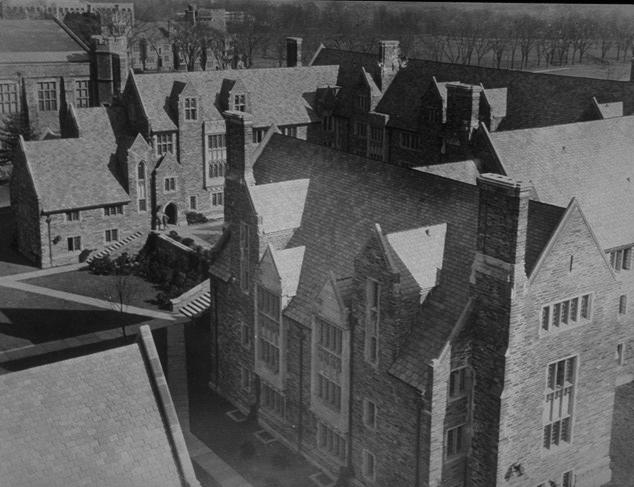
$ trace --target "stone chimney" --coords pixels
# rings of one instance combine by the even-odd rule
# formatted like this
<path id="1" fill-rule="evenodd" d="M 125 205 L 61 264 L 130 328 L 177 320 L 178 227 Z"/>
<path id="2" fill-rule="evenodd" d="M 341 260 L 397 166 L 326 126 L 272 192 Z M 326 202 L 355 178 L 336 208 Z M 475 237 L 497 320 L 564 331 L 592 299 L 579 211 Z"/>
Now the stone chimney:
<path id="1" fill-rule="evenodd" d="M 128 74 L 127 36 L 123 35 L 94 35 L 91 37 L 92 49 L 92 68 L 96 82 L 96 99 L 99 104 L 111 104 L 114 97 L 118 96 L 124 89 Z"/>
<path id="2" fill-rule="evenodd" d="M 400 68 L 400 45 L 398 40 L 379 40 L 379 59 L 378 63 L 379 69 L 379 88 L 384 93 L 387 89 L 398 72 Z"/>
<path id="3" fill-rule="evenodd" d="M 483 91 L 482 87 L 478 85 L 471 85 L 460 83 L 447 84 L 447 129 L 452 132 L 466 136 L 467 141 L 469 140 L 472 132 L 479 127 L 479 119 L 480 99 Z"/>
<path id="4" fill-rule="evenodd" d="M 250 156 L 250 148 L 253 139 L 252 132 L 253 118 L 251 114 L 240 111 L 230 110 L 223 113 L 226 120 L 227 158 L 227 163 L 228 167 L 226 179 L 244 184 L 251 185 L 255 183 L 253 173 L 252 162 Z"/>
<path id="5" fill-rule="evenodd" d="M 302 67 L 302 45 L 303 39 L 299 37 L 286 37 L 286 53 L 287 67 Z"/>

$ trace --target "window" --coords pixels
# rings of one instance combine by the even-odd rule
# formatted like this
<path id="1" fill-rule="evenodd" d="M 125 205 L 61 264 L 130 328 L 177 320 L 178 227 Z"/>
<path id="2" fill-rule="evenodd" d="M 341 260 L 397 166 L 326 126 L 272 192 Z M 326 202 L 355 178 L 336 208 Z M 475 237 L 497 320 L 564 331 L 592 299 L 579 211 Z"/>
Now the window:
<path id="1" fill-rule="evenodd" d="M 0 115 L 5 115 L 18 112 L 18 85 L 15 83 L 0 83 Z"/>
<path id="2" fill-rule="evenodd" d="M 75 80 L 75 100 L 76 106 L 81 108 L 90 106 L 89 85 L 89 80 Z"/>
<path id="3" fill-rule="evenodd" d="M 176 191 L 176 178 L 174 177 L 167 177 L 165 178 L 164 179 L 164 192 L 171 192 Z"/>
<path id="4" fill-rule="evenodd" d="M 235 94 L 234 97 L 233 110 L 237 111 L 241 111 L 244 112 L 246 108 L 246 95 L 244 94 Z"/>
<path id="5" fill-rule="evenodd" d="M 330 132 L 334 131 L 334 118 L 331 114 L 330 116 L 325 116 L 323 119 L 322 125 L 324 130 Z"/>
<path id="6" fill-rule="evenodd" d="M 366 360 L 376 366 L 378 359 L 378 330 L 380 315 L 380 286 L 378 282 L 372 279 L 368 279 L 366 285 L 366 325 L 365 352 Z"/>
<path id="7" fill-rule="evenodd" d="M 613 251 L 609 253 L 610 259 L 610 263 L 615 271 L 626 270 L 631 270 L 631 254 L 632 248 L 630 247 Z"/>
<path id="8" fill-rule="evenodd" d="M 440 109 L 436 107 L 429 107 L 427 113 L 427 117 L 428 121 L 437 123 L 441 121 L 441 109 Z"/>
<path id="9" fill-rule="evenodd" d="M 66 221 L 79 221 L 80 219 L 80 213 L 77 209 L 73 211 L 69 211 L 65 213 Z"/>
<path id="10" fill-rule="evenodd" d="M 272 412 L 283 418 L 285 411 L 285 403 L 284 396 L 266 383 L 262 382 L 261 393 L 262 400 L 262 404 L 263 408 Z"/>
<path id="11" fill-rule="evenodd" d="M 224 177 L 226 168 L 226 134 L 214 134 L 207 136 L 208 173 L 208 178 Z"/>
<path id="12" fill-rule="evenodd" d="M 190 210 L 197 210 L 197 196 L 193 195 L 189 197 L 189 206 Z"/>
<path id="13" fill-rule="evenodd" d="M 108 243 L 115 242 L 119 240 L 118 235 L 118 230 L 116 229 L 110 229 L 105 231 L 105 239 L 106 243 Z"/>
<path id="14" fill-rule="evenodd" d="M 449 385 L 449 398 L 454 399 L 459 398 L 464 396 L 466 388 L 465 387 L 466 367 L 462 366 L 454 369 L 450 372 Z"/>
<path id="15" fill-rule="evenodd" d="M 244 348 L 249 349 L 251 348 L 251 328 L 246 323 L 242 323 L 241 326 L 241 343 Z"/>
<path id="16" fill-rule="evenodd" d="M 77 236 L 73 237 L 68 237 L 67 240 L 68 250 L 69 252 L 82 250 L 81 249 L 81 237 Z"/>
<path id="17" fill-rule="evenodd" d="M 243 292 L 248 292 L 250 276 L 250 264 L 249 260 L 250 252 L 250 245 L 249 226 L 245 223 L 241 221 L 240 228 L 240 285 Z"/>
<path id="18" fill-rule="evenodd" d="M 619 343 L 618 345 L 617 343 L 616 355 L 616 359 L 618 366 L 623 366 L 625 363 L 625 357 L 624 353 L 625 349 L 625 344 L 623 343 Z"/>
<path id="19" fill-rule="evenodd" d="M 364 401 L 363 416 L 363 422 L 365 426 L 371 429 L 376 429 L 376 416 L 377 408 L 375 403 L 371 400 L 365 399 Z"/>
<path id="20" fill-rule="evenodd" d="M 342 369 L 342 363 L 341 359 L 343 330 L 338 327 L 328 323 L 319 318 L 316 318 L 319 334 L 317 351 L 319 363 L 335 373 L 340 373 Z"/>
<path id="21" fill-rule="evenodd" d="M 195 98 L 185 97 L 185 120 L 197 120 L 197 99 Z"/>
<path id="22" fill-rule="evenodd" d="M 38 106 L 40 111 L 53 111 L 57 110 L 57 90 L 55 81 L 50 81 L 46 82 L 37 82 L 38 96 Z"/>
<path id="23" fill-rule="evenodd" d="M 375 459 L 374 455 L 367 450 L 364 449 L 362 453 L 362 473 L 363 477 L 369 480 L 374 480 L 375 478 L 376 471 Z"/>
<path id="24" fill-rule="evenodd" d="M 338 412 L 341 408 L 341 387 L 333 381 L 320 373 L 318 375 L 318 381 L 317 396 L 327 405 Z"/>
<path id="25" fill-rule="evenodd" d="M 213 207 L 222 206 L 223 206 L 224 195 L 224 191 L 222 187 L 218 188 L 212 188 L 211 197 L 211 203 Z"/>
<path id="26" fill-rule="evenodd" d="M 418 150 L 420 147 L 420 139 L 419 135 L 406 132 L 401 132 L 400 137 L 400 143 L 401 147 L 412 150 Z"/>
<path id="27" fill-rule="evenodd" d="M 353 128 L 353 133 L 355 136 L 364 138 L 367 137 L 367 126 L 364 122 L 354 121 Z"/>
<path id="28" fill-rule="evenodd" d="M 318 447 L 322 450 L 341 461 L 345 461 L 346 455 L 346 442 L 343 436 L 338 434 L 331 428 L 325 424 L 320 422 L 318 425 Z"/>
<path id="29" fill-rule="evenodd" d="M 242 390 L 249 392 L 251 391 L 251 374 L 250 370 L 246 367 L 241 366 L 240 369 L 241 378 L 240 381 Z"/>
<path id="30" fill-rule="evenodd" d="M 627 296 L 622 294 L 619 298 L 619 314 L 626 314 L 627 310 Z"/>
<path id="31" fill-rule="evenodd" d="M 297 137 L 297 127 L 295 126 L 289 126 L 285 127 L 281 127 L 281 133 L 286 136 L 295 137 Z"/>
<path id="32" fill-rule="evenodd" d="M 110 205 L 112 206 L 108 206 L 104 207 L 104 216 L 109 216 L 122 215 L 123 213 L 123 205 Z"/>
<path id="33" fill-rule="evenodd" d="M 156 151 L 158 155 L 163 155 L 167 153 L 173 153 L 173 142 L 171 133 L 159 133 L 155 135 L 156 141 Z"/>
<path id="34" fill-rule="evenodd" d="M 137 170 L 137 191 L 138 205 L 139 211 L 147 211 L 146 196 L 146 189 L 145 180 L 146 176 L 145 171 L 145 164 L 142 160 L 138 165 Z"/>
<path id="35" fill-rule="evenodd" d="M 448 429 L 446 434 L 445 457 L 447 459 L 451 459 L 461 455 L 464 451 L 464 424 L 456 427 Z"/>
<path id="36" fill-rule="evenodd" d="M 370 127 L 369 153 L 368 157 L 375 160 L 383 160 L 383 127 Z"/>
<path id="37" fill-rule="evenodd" d="M 549 449 L 571 441 L 571 431 L 575 384 L 576 380 L 576 357 L 571 357 L 547 365 L 547 379 L 543 417 L 543 448 Z"/>
<path id="38" fill-rule="evenodd" d="M 258 128 L 260 129 L 253 129 L 252 136 L 253 134 L 253 143 L 259 143 L 262 141 L 265 134 L 266 133 L 266 129 L 262 128 Z"/>
<path id="39" fill-rule="evenodd" d="M 542 308 L 541 325 L 542 332 L 555 332 L 564 328 L 582 323 L 590 319 L 591 315 L 592 294 L 587 294 L 549 305 Z"/>
<path id="40" fill-rule="evenodd" d="M 573 487 L 573 471 L 568 471 L 564 473 L 563 472 L 561 486 L 564 487 Z"/>
<path id="41" fill-rule="evenodd" d="M 258 285 L 257 300 L 257 309 L 259 345 L 259 360 L 272 372 L 276 374 L 280 372 L 280 336 L 281 332 L 280 315 L 280 297 Z"/>
<path id="42" fill-rule="evenodd" d="M 356 104 L 357 108 L 361 110 L 366 112 L 369 111 L 370 107 L 370 100 L 368 95 L 359 93 L 361 94 L 357 94 L 356 100 Z"/>

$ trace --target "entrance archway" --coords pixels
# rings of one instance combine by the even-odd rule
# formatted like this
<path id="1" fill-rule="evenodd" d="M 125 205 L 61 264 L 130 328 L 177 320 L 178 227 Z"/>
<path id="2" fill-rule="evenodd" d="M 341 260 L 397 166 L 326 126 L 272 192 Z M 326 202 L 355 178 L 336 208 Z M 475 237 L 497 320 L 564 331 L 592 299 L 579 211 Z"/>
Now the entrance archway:
<path id="1" fill-rule="evenodd" d="M 172 203 L 167 204 L 164 211 L 168 218 L 168 224 L 175 225 L 177 224 L 178 212 L 176 204 L 172 202 Z"/>

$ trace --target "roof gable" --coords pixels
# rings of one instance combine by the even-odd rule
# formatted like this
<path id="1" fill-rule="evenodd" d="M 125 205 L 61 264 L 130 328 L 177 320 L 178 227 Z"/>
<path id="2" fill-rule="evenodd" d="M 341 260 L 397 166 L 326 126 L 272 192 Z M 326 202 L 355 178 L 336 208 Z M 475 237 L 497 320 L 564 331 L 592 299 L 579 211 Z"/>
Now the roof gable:
<path id="1" fill-rule="evenodd" d="M 291 299 L 295 296 L 301 272 L 305 248 L 304 246 L 280 250 L 276 250 L 270 245 L 268 245 L 261 259 L 258 272 L 259 280 L 266 288 L 279 294 L 282 299 L 282 309 L 286 308 Z"/>
<path id="2" fill-rule="evenodd" d="M 325 319 L 346 329 L 348 328 L 348 323 L 347 319 L 348 311 L 347 307 L 341 294 L 341 289 L 337 282 L 336 278 L 333 272 L 329 272 L 328 277 L 318 296 L 317 302 L 319 315 Z"/>
<path id="3" fill-rule="evenodd" d="M 309 183 L 308 179 L 297 180 L 251 186 L 248 187 L 254 210 L 260 219 L 260 229 L 265 233 L 271 233 L 283 230 L 297 229 L 301 223 Z"/>

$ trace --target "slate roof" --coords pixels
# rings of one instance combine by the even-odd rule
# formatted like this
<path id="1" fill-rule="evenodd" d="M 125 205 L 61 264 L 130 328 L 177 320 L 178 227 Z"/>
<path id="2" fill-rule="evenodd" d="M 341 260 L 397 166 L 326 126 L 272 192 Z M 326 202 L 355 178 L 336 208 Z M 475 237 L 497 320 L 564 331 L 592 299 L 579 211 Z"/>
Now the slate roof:
<path id="1" fill-rule="evenodd" d="M 538 200 L 565 208 L 573 197 L 577 198 L 602 247 L 606 249 L 634 243 L 634 214 L 626 209 L 634 207 L 634 167 L 631 162 L 634 151 L 634 116 L 540 128 L 492 133 L 491 139 L 507 175 L 513 178 L 533 182 Z"/>
<path id="2" fill-rule="evenodd" d="M 92 485 L 107 486 L 198 486 L 169 393 L 165 394 L 165 380 L 148 328 L 139 343 L 0 376 L 0 477 L 3 485 L 15 487 L 62 486 L 68 487 Z"/>
<path id="3" fill-rule="evenodd" d="M 129 196 L 113 173 L 111 158 L 116 149 L 109 137 L 90 137 L 86 138 L 74 138 L 40 141 L 30 141 L 23 143 L 26 159 L 36 192 L 41 204 L 41 211 L 51 212 L 129 202 Z"/>
<path id="4" fill-rule="evenodd" d="M 439 176 L 471 184 L 476 184 L 477 177 L 480 173 L 478 167 L 478 163 L 474 160 L 461 161 L 423 166 L 413 167 L 414 170 L 438 175 Z"/>
<path id="5" fill-rule="evenodd" d="M 34 20 L 26 19 L 14 20 L 0 19 L 0 63 L 51 62 L 85 62 L 89 60 L 88 54 L 82 45 L 72 38 L 70 34 L 54 20 Z"/>
<path id="6" fill-rule="evenodd" d="M 109 144 L 115 144 L 116 140 L 115 136 L 108 112 L 113 110 L 102 106 L 101 107 L 81 108 L 77 108 L 73 107 L 75 117 L 79 130 L 79 137 L 95 137 L 104 138 Z"/>
<path id="7" fill-rule="evenodd" d="M 441 224 L 428 227 L 422 227 L 404 231 L 387 234 L 386 239 L 395 259 L 400 276 L 409 275 L 420 290 L 425 290 L 436 286 L 440 270 L 442 269 L 445 246 L 446 224 Z"/>
<path id="8" fill-rule="evenodd" d="M 303 124 L 320 120 L 313 108 L 314 96 L 318 86 L 336 84 L 338 66 L 321 66 L 314 67 L 276 68 L 164 73 L 134 75 L 134 80 L 147 114 L 155 131 L 175 129 L 175 123 L 166 110 L 166 100 L 170 95 L 176 83 L 191 83 L 201 98 L 201 109 L 205 120 L 223 120 L 220 113 L 223 109 L 218 102 L 219 94 L 227 89 L 227 81 L 241 81 L 249 92 L 250 96 L 254 126 Z"/>
<path id="9" fill-rule="evenodd" d="M 265 233 L 271 233 L 282 230 L 298 228 L 301 224 L 309 183 L 307 179 L 294 180 L 276 183 L 264 184 L 249 187 L 249 192 L 255 210 L 258 216 L 262 218 L 262 228 Z"/>
<path id="10" fill-rule="evenodd" d="M 599 96 L 604 103 L 624 101 L 624 115 L 634 114 L 634 83 L 619 81 L 574 77 L 543 73 L 534 73 L 516 70 L 498 69 L 414 59 L 409 59 L 406 68 L 401 68 L 374 111 L 390 115 L 389 126 L 406 130 L 418 130 L 421 110 L 421 99 L 435 76 L 439 84 L 456 80 L 469 84 L 482 84 L 485 90 L 508 89 L 507 113 L 497 130 L 509 130 L 554 125 L 596 119 L 597 115 L 592 102 L 592 96 Z M 363 53 L 327 48 L 323 48 L 316 55 L 314 65 L 340 65 L 337 85 L 343 86 L 340 93 L 342 101 L 352 96 L 352 86 L 356 85 L 361 66 L 369 71 L 379 61 L 376 53 Z"/>

